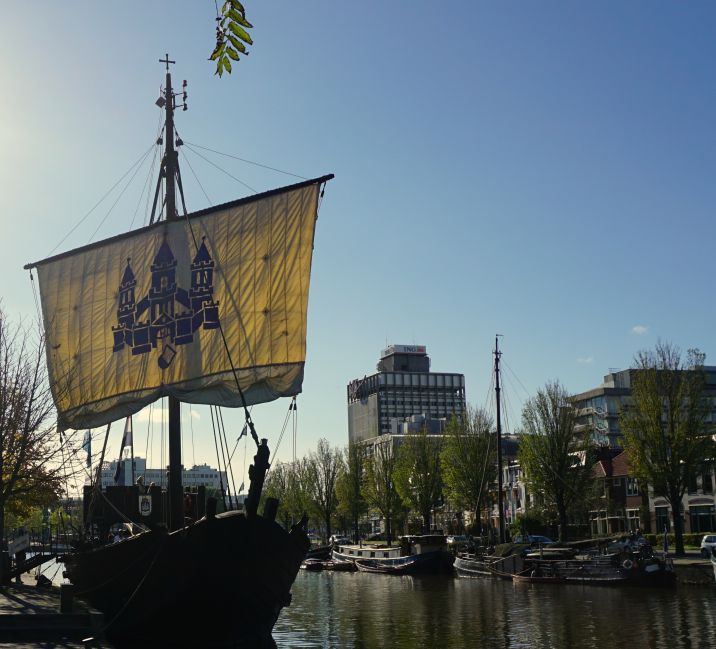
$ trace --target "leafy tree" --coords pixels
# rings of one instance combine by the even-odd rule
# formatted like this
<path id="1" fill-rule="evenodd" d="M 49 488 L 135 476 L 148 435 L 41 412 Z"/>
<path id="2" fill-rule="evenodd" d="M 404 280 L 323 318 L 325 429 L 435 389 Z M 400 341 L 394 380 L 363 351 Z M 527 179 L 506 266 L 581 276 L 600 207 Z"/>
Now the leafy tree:
<path id="1" fill-rule="evenodd" d="M 631 397 L 623 409 L 620 422 L 624 443 L 632 469 L 638 479 L 651 485 L 656 495 L 665 497 L 670 504 L 673 512 L 676 554 L 684 554 L 681 503 L 690 481 L 704 468 L 704 462 L 714 455 L 713 426 L 707 421 L 711 405 L 705 394 L 705 374 L 703 370 L 704 355 L 697 350 L 689 350 L 684 364 L 679 349 L 671 344 L 659 342 L 653 351 L 642 351 L 637 354 L 631 376 Z"/>
<path id="2" fill-rule="evenodd" d="M 290 464 L 278 462 L 271 466 L 270 470 L 266 475 L 264 487 L 262 493 L 262 501 L 269 497 L 276 498 L 279 502 L 279 506 L 277 517 L 285 529 L 290 529 L 293 517 L 286 505 L 286 497 L 289 487 L 289 474 L 291 470 Z"/>
<path id="3" fill-rule="evenodd" d="M 267 475 L 263 491 L 263 497 L 273 497 L 279 499 L 279 508 L 277 516 L 287 530 L 306 513 L 312 513 L 310 496 L 308 492 L 309 474 L 307 459 L 298 459 L 291 462 L 273 464 Z"/>
<path id="4" fill-rule="evenodd" d="M 237 0 L 226 0 L 223 4 L 220 12 L 216 19 L 216 44 L 209 60 L 216 61 L 216 73 L 220 78 L 224 72 L 231 73 L 232 69 L 232 61 L 239 61 L 241 54 L 248 56 L 247 45 L 252 45 L 253 41 L 247 30 L 253 27 L 246 18 L 244 6 Z"/>
<path id="5" fill-rule="evenodd" d="M 529 488 L 542 498 L 544 506 L 556 514 L 559 525 L 559 540 L 565 543 L 568 539 L 568 511 L 589 494 L 592 481 L 593 458 L 592 445 L 589 430 L 576 431 L 576 413 L 569 394 L 558 381 L 548 383 L 526 402 L 522 412 L 523 433 L 520 439 L 518 455 Z"/>
<path id="6" fill-rule="evenodd" d="M 359 520 L 367 511 L 368 507 L 362 491 L 365 473 L 366 451 L 363 445 L 355 443 L 350 443 L 344 452 L 344 465 L 345 469 L 338 478 L 336 489 L 338 497 L 338 511 L 349 518 L 353 526 L 354 542 L 358 543 L 359 531 Z"/>
<path id="7" fill-rule="evenodd" d="M 33 507 L 45 506 L 55 502 L 62 491 L 65 469 L 57 450 L 53 402 L 44 374 L 44 355 L 42 339 L 35 345 L 26 329 L 11 326 L 4 313 L 0 310 L 0 533 L 5 530 L 5 511 L 11 512 L 19 517 L 29 514 Z"/>
<path id="8" fill-rule="evenodd" d="M 396 488 L 403 501 L 414 511 L 418 512 L 422 516 L 423 533 L 429 533 L 432 510 L 440 503 L 442 496 L 442 476 L 440 459 L 442 448 L 442 436 L 429 436 L 427 430 L 423 429 L 419 434 L 405 436 L 398 449 L 395 471 L 395 482 Z"/>
<path id="9" fill-rule="evenodd" d="M 327 440 L 321 439 L 318 444 L 317 451 L 311 453 L 306 464 L 307 478 L 306 486 L 315 510 L 325 526 L 326 541 L 331 535 L 331 519 L 336 510 L 338 501 L 336 491 L 336 484 L 342 468 L 342 461 L 340 449 L 331 448 Z"/>
<path id="10" fill-rule="evenodd" d="M 363 492 L 365 498 L 369 505 L 378 511 L 385 520 L 387 540 L 389 547 L 392 542 L 392 521 L 402 502 L 395 486 L 395 470 L 396 458 L 391 438 L 387 435 L 387 438 L 376 443 L 372 448 L 372 454 L 369 458 L 366 465 L 366 477 Z"/>
<path id="11" fill-rule="evenodd" d="M 496 438 L 492 431 L 493 421 L 489 414 L 481 409 L 469 408 L 462 420 L 452 417 L 448 425 L 441 461 L 446 493 L 450 501 L 458 507 L 475 513 L 475 518 L 481 531 L 481 513 L 488 500 L 489 486 L 494 483 L 497 477 L 496 456 Z"/>

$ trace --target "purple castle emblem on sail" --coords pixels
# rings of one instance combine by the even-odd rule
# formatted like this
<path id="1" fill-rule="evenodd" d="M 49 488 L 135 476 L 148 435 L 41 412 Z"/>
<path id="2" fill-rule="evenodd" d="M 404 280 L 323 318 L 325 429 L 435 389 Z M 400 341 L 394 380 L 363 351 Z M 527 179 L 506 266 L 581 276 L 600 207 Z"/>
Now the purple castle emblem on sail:
<path id="1" fill-rule="evenodd" d="M 136 280 L 129 258 L 119 286 L 117 317 L 119 323 L 112 328 L 114 339 L 113 352 L 118 352 L 127 347 L 131 348 L 133 355 L 144 354 L 158 347 L 162 349 L 158 362 L 162 370 L 170 365 L 176 354 L 175 346 L 183 345 L 193 342 L 195 332 L 199 329 L 211 330 L 219 327 L 218 302 L 213 300 L 213 277 L 215 265 L 203 240 L 191 265 L 191 286 L 188 291 L 178 286 L 176 280 L 176 270 L 177 262 L 166 240 L 162 242 L 151 266 L 152 279 L 148 293 L 137 302 L 135 295 Z"/>

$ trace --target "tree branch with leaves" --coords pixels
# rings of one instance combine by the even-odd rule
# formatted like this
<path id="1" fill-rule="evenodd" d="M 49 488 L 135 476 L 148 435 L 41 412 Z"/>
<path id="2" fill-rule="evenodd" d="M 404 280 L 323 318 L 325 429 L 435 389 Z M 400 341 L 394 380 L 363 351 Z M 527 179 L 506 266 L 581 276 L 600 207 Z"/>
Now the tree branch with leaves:
<path id="1" fill-rule="evenodd" d="M 394 451 L 393 442 L 390 436 L 386 436 L 371 447 L 372 453 L 366 464 L 366 477 L 363 492 L 366 500 L 370 506 L 379 512 L 385 521 L 388 546 L 392 544 L 392 526 L 393 520 L 401 505 L 401 500 L 395 485 L 395 475 L 396 455 Z"/>
<path id="2" fill-rule="evenodd" d="M 469 408 L 463 419 L 452 417 L 449 421 L 441 460 L 446 494 L 453 505 L 474 513 L 478 531 L 482 531 L 481 512 L 488 499 L 489 489 L 497 478 L 496 457 L 496 435 L 493 430 L 493 418 L 482 409 Z"/>
<path id="3" fill-rule="evenodd" d="M 405 436 L 398 449 L 395 473 L 395 480 L 396 488 L 403 501 L 414 511 L 420 514 L 422 521 L 423 533 L 429 533 L 432 510 L 439 505 L 442 498 L 442 485 L 441 454 L 443 443 L 443 436 L 429 436 L 427 430 L 423 429 L 419 433 Z"/>
<path id="4" fill-rule="evenodd" d="M 365 473 L 366 451 L 363 445 L 351 442 L 344 452 L 344 470 L 338 478 L 336 489 L 338 500 L 338 511 L 349 518 L 353 525 L 353 534 L 355 544 L 359 541 L 359 520 L 367 511 L 368 507 L 363 492 L 363 488 Z"/>
<path id="5" fill-rule="evenodd" d="M 338 502 L 336 490 L 337 481 L 343 468 L 340 449 L 332 448 L 326 439 L 320 439 L 318 445 L 317 450 L 309 455 L 307 463 L 307 488 L 310 494 L 314 509 L 324 525 L 326 541 L 330 538 L 332 517 L 336 510 Z"/>
<path id="6" fill-rule="evenodd" d="M 621 414 L 620 422 L 624 443 L 633 472 L 638 479 L 651 485 L 655 495 L 665 497 L 673 511 L 676 554 L 684 554 L 681 502 L 690 482 L 704 467 L 705 462 L 713 458 L 716 448 L 713 438 L 713 425 L 708 422 L 711 405 L 705 392 L 706 378 L 703 369 L 704 355 L 696 349 L 689 350 L 684 364 L 679 349 L 672 344 L 659 342 L 653 350 L 642 351 L 637 354 L 630 377 L 631 395 Z"/>
<path id="7" fill-rule="evenodd" d="M 246 18 L 246 13 L 242 3 L 237 0 L 226 0 L 223 4 L 219 14 L 216 19 L 216 45 L 209 59 L 216 62 L 216 73 L 220 78 L 224 72 L 232 73 L 232 61 L 238 62 L 241 55 L 248 56 L 249 52 L 246 46 L 253 45 L 253 41 L 247 30 L 254 27 Z"/>
<path id="8" fill-rule="evenodd" d="M 44 370 L 44 342 L 41 336 L 35 342 L 29 332 L 21 326 L 12 326 L 4 313 L 0 309 L 0 532 L 4 532 L 6 512 L 21 516 L 37 506 L 46 506 L 56 502 L 63 490 L 67 467 L 59 451 L 60 437 L 54 425 L 54 405 Z"/>
<path id="9" fill-rule="evenodd" d="M 593 446 L 588 429 L 578 430 L 576 426 L 576 412 L 570 395 L 559 381 L 548 383 L 526 402 L 522 412 L 523 433 L 520 438 L 518 457 L 530 490 L 541 499 L 546 509 L 556 514 L 559 527 L 559 540 L 565 543 L 568 539 L 568 511 L 590 497 L 593 478 Z"/>

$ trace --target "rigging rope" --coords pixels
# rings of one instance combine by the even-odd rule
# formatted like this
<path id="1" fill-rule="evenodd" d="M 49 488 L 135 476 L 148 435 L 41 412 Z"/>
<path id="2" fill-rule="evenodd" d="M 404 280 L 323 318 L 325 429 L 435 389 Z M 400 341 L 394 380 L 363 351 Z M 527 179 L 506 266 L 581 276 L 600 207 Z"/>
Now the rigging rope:
<path id="1" fill-rule="evenodd" d="M 293 461 L 296 462 L 296 452 L 297 432 L 298 422 L 296 397 L 294 395 L 293 402 L 293 408 L 294 412 L 293 423 Z"/>
<path id="2" fill-rule="evenodd" d="M 228 466 L 228 471 L 230 474 L 231 483 L 236 501 L 237 509 L 238 507 L 238 495 L 237 491 L 233 472 L 233 468 L 231 462 L 231 457 L 229 456 L 227 464 Z M 227 454 L 228 456 L 228 441 L 226 437 L 226 431 L 224 423 L 222 411 L 218 407 L 217 413 L 221 423 L 221 427 Z M 229 475 L 227 472 L 227 480 L 229 479 Z"/>
<path id="3" fill-rule="evenodd" d="M 217 425 L 220 449 L 221 449 L 221 455 L 223 462 L 224 470 L 227 475 L 227 491 L 230 511 L 234 509 L 233 504 L 231 488 L 231 484 L 229 481 L 229 476 L 226 459 L 226 452 L 228 452 L 228 446 L 225 451 L 225 432 L 223 429 L 223 420 L 220 415 L 220 410 L 217 406 L 216 411 Z M 219 469 L 221 472 L 221 465 L 219 465 Z"/>
<path id="4" fill-rule="evenodd" d="M 165 465 L 164 457 L 165 426 L 166 418 L 168 414 L 168 409 L 163 408 L 162 406 L 161 413 L 160 440 L 160 464 L 161 476 L 160 478 L 161 482 L 161 486 L 164 486 L 165 482 L 166 473 L 163 469 Z"/>
<path id="5" fill-rule="evenodd" d="M 90 243 L 93 239 L 112 212 L 136 176 L 142 166 L 138 166 L 121 191 L 112 205 L 98 225 L 90 237 L 87 243 Z"/>
<path id="6" fill-rule="evenodd" d="M 142 154 L 138 160 L 130 166 L 130 167 L 120 178 L 99 200 L 68 232 L 46 256 L 46 257 L 50 257 L 62 244 L 92 213 L 105 199 L 124 179 L 128 175 L 129 175 L 136 166 L 142 163 L 147 156 L 156 144 L 153 143 L 146 152 Z"/>
<path id="7" fill-rule="evenodd" d="M 192 449 L 192 465 L 196 467 L 195 452 L 194 439 L 193 418 L 192 405 L 193 404 L 189 403 L 189 417 L 191 433 Z"/>
<path id="8" fill-rule="evenodd" d="M 180 154 L 181 152 L 182 157 L 189 167 L 195 180 L 200 188 L 205 197 L 209 204 L 209 205 L 213 205 L 212 201 L 205 190 L 188 158 L 184 153 L 182 149 L 180 149 Z"/>
<path id="9" fill-rule="evenodd" d="M 285 417 L 279 438 L 278 439 L 274 452 L 274 457 L 277 457 L 278 450 L 283 439 L 289 418 L 293 410 L 295 413 L 295 406 L 296 395 L 292 399 Z"/>
<path id="10" fill-rule="evenodd" d="M 149 405 L 149 416 L 147 424 L 147 430 L 145 450 L 145 468 L 143 477 L 146 482 L 146 474 L 147 466 L 150 460 L 149 450 L 150 448 L 150 434 L 153 441 L 153 424 L 152 417 L 153 403 Z"/>
<path id="11" fill-rule="evenodd" d="M 243 181 L 233 175 L 227 171 L 198 152 L 194 150 L 192 146 L 185 142 L 184 145 L 188 147 L 194 154 L 206 161 L 206 162 L 245 187 L 255 194 L 259 192 Z"/>
<path id="12" fill-rule="evenodd" d="M 221 321 L 219 319 L 218 327 L 231 369 L 242 403 L 245 415 L 245 419 L 257 448 L 261 445 L 247 405 L 246 399 L 240 384 L 237 371 L 234 364 L 228 345 Z M 194 228 L 188 216 L 188 213 L 184 209 L 184 214 L 195 248 L 195 250 L 198 254 L 199 247 Z"/>
<path id="13" fill-rule="evenodd" d="M 215 406 L 210 405 L 210 412 L 215 446 L 217 457 L 217 464 L 219 472 L 219 478 L 220 488 L 224 507 L 225 511 L 227 508 L 226 501 L 226 497 L 221 469 L 221 462 L 219 458 L 219 451 L 217 442 L 216 427 L 214 416 L 214 410 Z"/>
<path id="14" fill-rule="evenodd" d="M 308 180 L 307 178 L 302 176 L 260 163 L 246 159 L 244 159 L 234 155 L 217 151 L 194 143 L 186 142 L 185 140 L 184 144 L 227 157 L 252 165 L 279 173 L 297 178 L 301 180 Z"/>
<path id="15" fill-rule="evenodd" d="M 240 488 L 241 491 L 243 491 L 244 480 L 246 475 L 246 467 L 247 453 L 247 449 L 248 435 L 244 435 L 244 453 L 242 473 L 242 485 Z"/>
<path id="16" fill-rule="evenodd" d="M 156 177 L 155 167 L 159 151 L 159 147 L 157 145 L 154 149 L 154 154 L 151 161 L 146 179 L 138 200 L 128 229 L 131 230 L 137 215 L 143 197 L 146 191 L 147 197 L 147 205 L 144 212 L 148 212 L 148 206 L 151 194 L 151 180 Z M 157 128 L 157 133 L 155 138 L 155 142 L 159 140 L 160 131 L 162 127 L 162 116 L 160 111 Z"/>

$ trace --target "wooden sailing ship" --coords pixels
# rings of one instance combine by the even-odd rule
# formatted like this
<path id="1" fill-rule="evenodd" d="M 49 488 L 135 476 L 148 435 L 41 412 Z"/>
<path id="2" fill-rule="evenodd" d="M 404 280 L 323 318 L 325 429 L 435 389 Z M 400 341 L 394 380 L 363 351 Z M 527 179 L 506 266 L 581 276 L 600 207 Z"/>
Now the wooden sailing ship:
<path id="1" fill-rule="evenodd" d="M 177 211 L 177 189 L 185 206 L 176 146 L 181 144 L 174 127 L 174 112 L 187 93 L 174 93 L 167 55 L 165 88 L 157 104 L 165 111 L 164 154 L 149 226 L 28 265 L 38 269 L 49 375 L 61 429 L 97 428 L 127 416 L 164 396 L 169 399 L 169 465 L 167 494 L 131 486 L 130 497 L 145 499 L 128 516 L 143 531 L 118 543 L 99 545 L 89 537 L 65 558 L 66 575 L 82 598 L 104 613 L 103 633 L 117 646 L 209 646 L 274 647 L 270 632 L 282 608 L 290 603 L 292 584 L 309 547 L 304 520 L 288 532 L 274 521 L 278 502 L 269 498 L 261 515 L 258 508 L 269 459 L 268 440 L 259 438 L 247 407 L 300 392 L 305 358 L 307 300 L 318 197 L 329 175 L 190 214 Z M 251 483 L 244 510 L 216 514 L 216 501 L 201 502 L 199 521 L 186 521 L 182 482 L 180 402 L 199 403 L 242 408 L 257 450 L 249 474 Z M 154 496 L 154 512 L 164 510 L 165 525 L 145 516 Z M 163 219 L 153 220 L 163 184 Z M 91 496 L 101 503 L 108 503 L 97 482 Z"/>

